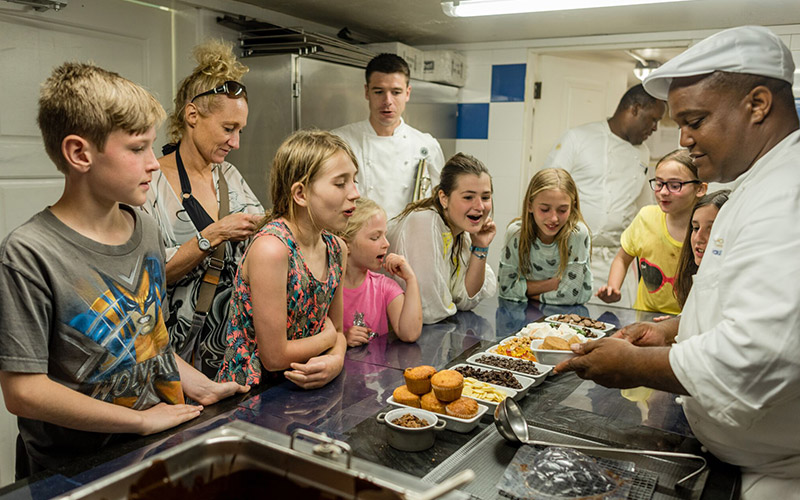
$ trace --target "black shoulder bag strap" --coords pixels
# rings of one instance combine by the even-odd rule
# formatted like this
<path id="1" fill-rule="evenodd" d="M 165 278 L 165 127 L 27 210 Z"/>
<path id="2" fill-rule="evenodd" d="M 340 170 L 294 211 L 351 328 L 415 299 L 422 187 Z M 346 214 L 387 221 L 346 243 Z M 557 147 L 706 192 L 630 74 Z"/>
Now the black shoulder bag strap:
<path id="1" fill-rule="evenodd" d="M 196 358 L 195 353 L 199 338 L 215 295 L 220 275 L 224 265 L 224 257 L 226 244 L 223 242 L 211 253 L 209 265 L 204 275 L 198 292 L 195 310 L 189 332 L 187 346 L 192 349 L 184 351 L 192 354 L 192 363 L 196 368 L 200 369 L 200 360 Z M 214 222 L 197 200 L 191 195 L 191 185 L 178 149 L 176 149 L 176 162 L 181 184 L 181 197 L 182 203 L 198 232 L 198 233 Z M 218 219 L 221 219 L 229 214 L 229 196 L 228 185 L 221 167 L 218 172 L 218 190 L 219 204 Z M 179 353 L 182 357 L 184 353 Z"/>

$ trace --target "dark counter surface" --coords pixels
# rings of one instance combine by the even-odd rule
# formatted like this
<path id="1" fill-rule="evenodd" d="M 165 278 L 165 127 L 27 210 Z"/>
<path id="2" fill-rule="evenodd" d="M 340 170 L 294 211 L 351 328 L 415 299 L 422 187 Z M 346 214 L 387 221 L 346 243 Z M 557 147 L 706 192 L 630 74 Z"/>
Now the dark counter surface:
<path id="1" fill-rule="evenodd" d="M 466 434 L 445 431 L 440 433 L 433 448 L 417 453 L 400 452 L 389 447 L 374 416 L 387 407 L 386 401 L 396 387 L 403 384 L 402 369 L 426 363 L 440 369 L 452 365 L 518 331 L 527 324 L 553 314 L 574 313 L 611 323 L 618 327 L 654 317 L 652 313 L 595 305 L 563 307 L 490 299 L 482 303 L 473 312 L 462 312 L 438 324 L 425 326 L 418 343 L 406 344 L 390 336 L 380 336 L 365 346 L 349 349 L 342 374 L 324 388 L 306 392 L 287 381 L 276 380 L 243 395 L 207 407 L 199 418 L 155 436 L 123 438 L 90 459 L 66 464 L 52 475 L 39 475 L 0 489 L 0 499 L 45 499 L 61 494 L 128 466 L 233 420 L 242 420 L 285 433 L 301 428 L 327 434 L 350 443 L 356 456 L 423 477 L 493 422 L 490 417 L 484 417 L 476 429 Z M 551 376 L 540 386 L 532 389 L 520 403 L 530 424 L 604 443 L 672 451 L 699 452 L 700 445 L 693 437 L 674 395 L 642 388 L 625 391 L 604 388 L 570 374 Z M 732 498 L 739 473 L 732 467 L 713 460 L 703 499 Z"/>

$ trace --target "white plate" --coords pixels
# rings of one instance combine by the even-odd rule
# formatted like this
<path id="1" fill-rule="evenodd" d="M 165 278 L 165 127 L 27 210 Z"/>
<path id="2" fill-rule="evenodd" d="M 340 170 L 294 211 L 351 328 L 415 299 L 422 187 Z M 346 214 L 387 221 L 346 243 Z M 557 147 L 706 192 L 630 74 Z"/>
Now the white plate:
<path id="1" fill-rule="evenodd" d="M 542 339 L 531 339 L 531 350 L 539 361 L 542 364 L 555 366 L 561 362 L 576 356 L 576 354 L 569 350 L 559 350 L 541 349 L 537 348 L 545 341 Z"/>
<path id="2" fill-rule="evenodd" d="M 548 374 L 551 372 L 553 367 L 548 365 L 543 365 L 539 363 L 530 361 L 539 371 L 539 375 L 533 375 L 522 372 L 510 370 L 521 382 L 521 378 L 528 378 L 534 382 L 526 389 L 524 383 L 522 392 L 527 393 L 529 389 L 537 386 L 543 383 Z M 467 363 L 484 368 L 487 368 L 497 370 L 501 370 L 503 369 L 492 365 L 479 362 L 478 358 L 485 356 L 500 358 L 508 358 L 507 356 L 503 356 L 491 353 L 482 352 L 474 354 L 466 359 Z"/>
<path id="3" fill-rule="evenodd" d="M 527 392 L 527 389 L 533 381 L 530 378 L 524 381 L 515 375 L 515 376 L 523 386 L 523 389 L 516 389 L 496 384 L 483 382 L 502 393 L 506 394 L 506 397 L 510 397 L 516 400 L 521 399 L 525 393 L 519 394 L 523 391 Z M 470 397 L 480 403 L 485 404 L 493 410 L 497 403 L 470 396 L 465 397 Z M 448 368 L 448 369 L 453 370 L 458 367 L 469 366 L 467 363 L 461 363 Z M 481 383 L 482 381 L 472 378 Z"/>
<path id="4" fill-rule="evenodd" d="M 478 405 L 478 412 L 476 416 L 470 419 L 463 419 L 437 413 L 436 416 L 446 421 L 447 422 L 446 429 L 456 432 L 465 433 L 472 431 L 477 425 L 481 417 L 488 411 L 488 407 L 480 403 Z M 387 399 L 387 403 L 396 406 L 411 408 L 413 407 L 396 402 L 392 395 Z"/>
<path id="5" fill-rule="evenodd" d="M 545 322 L 564 323 L 569 325 L 573 324 L 562 321 L 554 319 L 561 315 L 556 314 L 549 316 L 544 319 Z M 605 326 L 605 328 L 601 330 L 599 329 L 590 328 L 590 330 L 602 331 L 602 332 L 606 333 L 615 328 L 615 325 L 606 322 L 602 322 Z M 583 326 L 577 325 L 572 325 L 581 327 Z"/>

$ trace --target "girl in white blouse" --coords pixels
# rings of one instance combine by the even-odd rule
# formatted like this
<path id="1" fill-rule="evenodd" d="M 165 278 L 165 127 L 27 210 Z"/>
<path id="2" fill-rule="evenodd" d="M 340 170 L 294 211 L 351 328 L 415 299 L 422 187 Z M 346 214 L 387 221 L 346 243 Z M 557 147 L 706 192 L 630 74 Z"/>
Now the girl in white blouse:
<path id="1" fill-rule="evenodd" d="M 434 323 L 453 315 L 459 310 L 471 310 L 483 299 L 494 295 L 497 285 L 494 273 L 486 261 L 489 246 L 497 231 L 491 217 L 492 205 L 492 183 L 490 174 L 484 165 L 474 157 L 459 153 L 447 161 L 441 173 L 440 182 L 431 197 L 409 204 L 402 213 L 390 221 L 387 237 L 390 243 L 389 251 L 405 256 L 418 278 L 423 310 L 423 324 Z"/>

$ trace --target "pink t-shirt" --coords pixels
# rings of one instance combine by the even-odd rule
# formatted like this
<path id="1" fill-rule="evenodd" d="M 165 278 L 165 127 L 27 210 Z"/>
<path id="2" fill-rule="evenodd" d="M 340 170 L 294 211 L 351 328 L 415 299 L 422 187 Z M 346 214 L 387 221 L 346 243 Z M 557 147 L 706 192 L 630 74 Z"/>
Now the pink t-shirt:
<path id="1" fill-rule="evenodd" d="M 403 289 L 391 278 L 368 270 L 366 278 L 358 288 L 352 289 L 344 287 L 343 304 L 344 315 L 343 320 L 343 325 L 345 332 L 353 325 L 354 313 L 359 312 L 364 314 L 364 321 L 369 328 L 378 334 L 388 333 L 388 324 L 387 309 L 389 304 L 399 295 L 404 293 Z"/>

